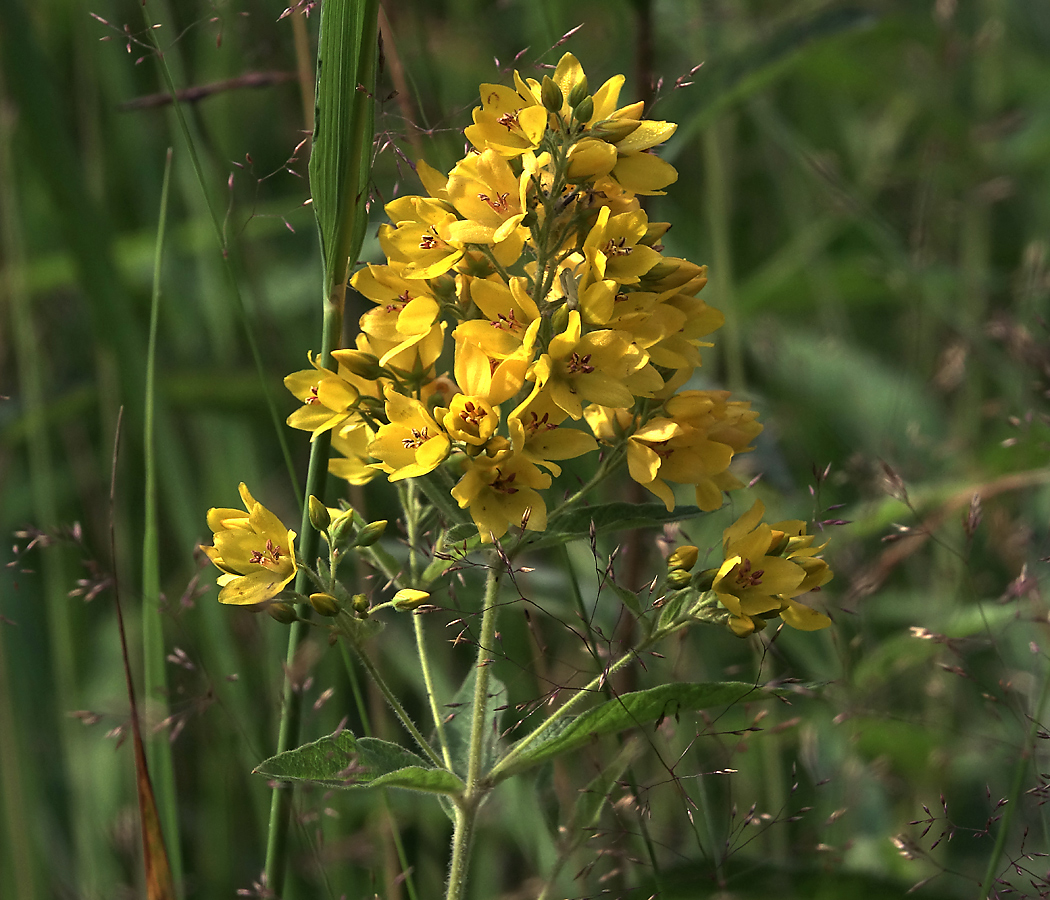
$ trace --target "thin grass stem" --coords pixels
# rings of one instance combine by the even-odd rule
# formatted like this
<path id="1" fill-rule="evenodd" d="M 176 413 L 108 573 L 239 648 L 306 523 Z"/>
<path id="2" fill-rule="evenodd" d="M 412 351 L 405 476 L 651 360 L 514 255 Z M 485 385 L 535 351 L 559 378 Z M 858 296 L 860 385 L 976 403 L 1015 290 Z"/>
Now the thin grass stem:
<path id="1" fill-rule="evenodd" d="M 157 494 L 157 464 L 154 421 L 157 335 L 160 309 L 163 252 L 165 243 L 173 151 L 169 147 L 166 156 L 154 257 L 150 323 L 146 363 L 143 442 L 145 471 L 143 543 L 142 634 L 144 664 L 143 677 L 143 696 L 146 703 L 146 712 L 160 722 L 168 718 L 166 660 L 161 605 Z M 167 729 L 148 728 L 146 742 L 158 812 L 162 824 L 173 881 L 181 894 L 182 862 L 173 756 Z"/>

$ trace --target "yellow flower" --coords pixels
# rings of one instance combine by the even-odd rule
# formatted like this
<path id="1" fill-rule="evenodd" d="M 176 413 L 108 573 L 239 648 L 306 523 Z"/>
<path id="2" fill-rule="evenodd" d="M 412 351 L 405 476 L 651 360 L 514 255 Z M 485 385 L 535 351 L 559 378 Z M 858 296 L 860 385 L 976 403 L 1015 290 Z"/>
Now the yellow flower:
<path id="1" fill-rule="evenodd" d="M 399 394 L 389 385 L 386 391 L 386 410 L 389 423 L 380 427 L 375 438 L 368 447 L 368 452 L 379 461 L 374 467 L 389 474 L 391 481 L 424 475 L 436 468 L 449 454 L 451 447 L 449 436 L 444 432 L 419 400 Z"/>
<path id="2" fill-rule="evenodd" d="M 463 249 L 448 242 L 443 235 L 448 224 L 457 220 L 456 216 L 446 203 L 429 198 L 406 196 L 391 202 L 385 209 L 395 225 L 385 224 L 380 226 L 379 233 L 380 244 L 389 261 L 400 266 L 403 277 L 413 279 L 435 278 L 452 268 L 463 255 Z"/>
<path id="3" fill-rule="evenodd" d="M 600 330 L 583 334 L 580 313 L 571 309 L 564 331 L 551 340 L 548 349 L 531 367 L 528 377 L 536 383 L 535 396 L 541 389 L 546 390 L 557 405 L 575 420 L 582 417 L 584 400 L 613 408 L 626 408 L 632 405 L 636 396 L 646 396 L 652 388 L 663 385 L 662 379 L 648 363 L 648 356 L 636 346 L 630 343 L 622 333 L 610 330 Z"/>
<path id="4" fill-rule="evenodd" d="M 584 253 L 594 272 L 594 280 L 611 279 L 621 284 L 634 284 L 661 260 L 660 254 L 650 247 L 640 243 L 646 232 L 647 218 L 643 210 L 638 210 L 611 216 L 609 207 L 601 207 L 594 225 L 584 241 Z"/>
<path id="5" fill-rule="evenodd" d="M 287 423 L 290 427 L 311 432 L 311 440 L 327 430 L 341 426 L 349 421 L 358 418 L 359 390 L 342 375 L 320 366 L 314 358 L 309 358 L 313 369 L 296 372 L 285 377 L 284 383 L 290 392 L 305 404 L 287 418 Z"/>
<path id="6" fill-rule="evenodd" d="M 547 125 L 547 113 L 536 97 L 526 89 L 517 91 L 507 86 L 483 83 L 480 87 L 482 106 L 473 110 L 474 124 L 465 129 L 466 137 L 480 153 L 489 148 L 508 158 L 517 156 L 538 146 Z M 517 83 L 524 88 L 515 72 Z"/>
<path id="7" fill-rule="evenodd" d="M 219 601 L 226 604 L 253 605 L 272 599 L 294 578 L 297 570 L 294 548 L 295 533 L 286 528 L 277 517 L 254 499 L 242 482 L 238 490 L 247 511 L 225 508 L 214 508 L 208 511 L 207 522 L 214 534 L 214 546 L 201 546 L 206 555 L 224 573 L 216 579 L 220 586 Z"/>
<path id="8" fill-rule="evenodd" d="M 372 429 L 365 423 L 355 423 L 341 428 L 333 432 L 331 440 L 331 448 L 343 457 L 330 459 L 328 466 L 329 472 L 336 477 L 346 480 L 349 484 L 360 485 L 368 483 L 379 473 L 370 464 L 370 458 L 367 448 L 376 435 Z"/>
<path id="9" fill-rule="evenodd" d="M 507 239 L 523 243 L 528 231 L 520 225 L 524 216 L 524 196 L 528 182 L 526 178 L 518 179 L 505 158 L 493 150 L 487 149 L 479 155 L 468 156 L 457 165 L 450 174 L 448 184 L 449 199 L 465 220 L 447 222 L 441 227 L 452 243 L 499 244 Z"/>
<path id="10" fill-rule="evenodd" d="M 486 400 L 479 396 L 460 393 L 453 397 L 448 411 L 444 416 L 442 421 L 451 439 L 476 447 L 482 447 L 494 433 L 499 422 L 499 408 L 491 406 Z"/>
<path id="11" fill-rule="evenodd" d="M 546 529 L 547 517 L 545 502 L 536 489 L 547 489 L 552 480 L 525 457 L 510 450 L 504 450 L 491 457 L 484 454 L 477 457 L 465 459 L 465 473 L 451 492 L 461 508 L 468 508 L 483 542 L 490 543 L 502 537 L 510 526 L 523 526 L 529 530 L 540 531 Z"/>
<path id="12" fill-rule="evenodd" d="M 831 573 L 825 562 L 812 556 L 821 548 L 812 548 L 812 537 L 804 534 L 805 528 L 802 522 L 783 522 L 772 526 L 763 522 L 764 505 L 757 500 L 751 509 L 725 530 L 723 540 L 724 561 L 714 578 L 712 588 L 721 603 L 732 615 L 728 626 L 740 636 L 764 628 L 764 619 L 778 615 L 790 626 L 800 630 L 816 630 L 829 626 L 832 622 L 827 616 L 801 603 L 796 598 L 830 580 Z"/>
<path id="13" fill-rule="evenodd" d="M 535 464 L 545 467 L 556 476 L 561 473 L 561 467 L 553 460 L 563 460 L 575 458 L 597 448 L 597 444 L 593 437 L 583 431 L 570 427 L 561 427 L 568 414 L 555 404 L 548 394 L 542 392 L 529 398 L 513 411 L 508 421 L 512 445 L 516 451 Z"/>

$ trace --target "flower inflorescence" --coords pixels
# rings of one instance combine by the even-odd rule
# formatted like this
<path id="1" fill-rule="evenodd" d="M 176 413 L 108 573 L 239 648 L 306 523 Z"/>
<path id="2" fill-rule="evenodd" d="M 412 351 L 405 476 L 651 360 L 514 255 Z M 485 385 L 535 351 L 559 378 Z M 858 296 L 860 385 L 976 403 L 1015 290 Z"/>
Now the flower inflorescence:
<path id="1" fill-rule="evenodd" d="M 741 485 L 727 470 L 734 454 L 747 451 L 761 427 L 748 403 L 729 399 L 727 392 L 680 390 L 700 363 L 706 337 L 723 325 L 723 316 L 696 296 L 707 280 L 705 267 L 661 253 L 666 223 L 650 222 L 637 198 L 658 193 L 677 178 L 675 168 L 649 151 L 674 134 L 674 124 L 643 119 L 641 103 L 617 106 L 624 76 L 613 77 L 591 95 L 578 60 L 568 53 L 543 83 L 515 75 L 513 87 L 485 83 L 466 136 L 474 148 L 446 177 L 421 161 L 417 169 L 428 196 L 402 196 L 385 206 L 391 220 L 378 234 L 388 262 L 360 269 L 350 283 L 375 305 L 361 317 L 356 348 L 334 352 L 335 370 L 319 367 L 289 375 L 286 385 L 303 403 L 288 424 L 317 434 L 330 428 L 339 454 L 330 471 L 356 484 L 382 471 L 392 480 L 423 476 L 454 460 L 460 468 L 451 496 L 472 516 L 483 542 L 499 539 L 515 524 L 541 532 L 548 521 L 546 492 L 565 461 L 606 446 L 626 456 L 631 476 L 674 509 L 670 482 L 692 484 L 702 510 L 719 508 L 724 491 Z M 453 351 L 452 373 L 438 371 L 447 344 Z"/>
<path id="2" fill-rule="evenodd" d="M 568 53 L 542 82 L 514 75 L 514 86 L 482 84 L 481 101 L 465 134 L 473 148 L 446 176 L 421 161 L 416 167 L 427 196 L 400 196 L 384 208 L 391 221 L 378 231 L 387 263 L 362 267 L 349 283 L 374 305 L 360 319 L 356 348 L 333 351 L 332 369 L 311 358 L 311 368 L 288 375 L 285 386 L 302 402 L 287 424 L 316 436 L 331 431 L 331 474 L 360 485 L 383 473 L 393 482 L 423 477 L 470 514 L 482 543 L 498 542 L 513 526 L 533 533 L 548 528 L 551 481 L 562 474 L 561 463 L 603 449 L 599 472 L 574 498 L 625 462 L 630 476 L 674 511 L 673 484 L 690 485 L 703 512 L 720 508 L 724 492 L 744 486 L 728 469 L 735 455 L 747 452 L 762 428 L 748 402 L 732 399 L 729 392 L 685 388 L 725 317 L 696 296 L 707 283 L 706 267 L 664 254 L 661 241 L 670 224 L 650 221 L 638 198 L 659 193 L 678 178 L 675 168 L 651 151 L 674 134 L 675 124 L 642 118 L 642 103 L 618 106 L 624 76 L 613 77 L 592 94 L 578 60 Z M 691 575 L 696 548 L 683 548 L 671 557 L 666 587 L 698 597 L 692 618 L 720 622 L 741 636 L 761 629 L 771 617 L 803 630 L 823 629 L 831 620 L 796 600 L 832 577 L 802 522 L 763 524 L 761 503 L 725 531 L 722 565 Z M 266 519 L 241 485 L 250 517 L 214 509 L 215 548 L 205 548 L 224 574 L 222 602 L 258 602 L 275 596 L 295 573 L 290 533 Z"/>

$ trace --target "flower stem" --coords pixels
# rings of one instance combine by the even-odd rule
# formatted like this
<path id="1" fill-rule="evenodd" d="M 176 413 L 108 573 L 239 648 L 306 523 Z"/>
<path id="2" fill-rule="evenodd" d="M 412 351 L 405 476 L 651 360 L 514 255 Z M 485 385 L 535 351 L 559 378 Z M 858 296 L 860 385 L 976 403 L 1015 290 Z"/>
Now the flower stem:
<path id="1" fill-rule="evenodd" d="M 286 869 L 288 833 L 292 799 L 292 786 L 278 784 L 273 791 L 268 829 L 265 874 L 265 885 L 278 896 L 282 893 Z M 299 739 L 302 696 L 286 673 L 284 681 L 281 719 L 278 738 L 277 754 L 292 749 Z M 332 352 L 337 346 L 341 330 L 345 286 L 340 286 L 325 302 L 322 329 L 322 366 L 332 366 Z M 327 476 L 331 433 L 326 431 L 318 435 L 311 444 L 305 495 L 323 497 Z M 308 501 L 303 503 L 300 550 L 303 561 L 315 561 L 321 537 L 310 522 Z M 286 672 L 294 671 L 295 657 L 307 633 L 308 621 L 296 621 L 290 626 L 288 647 L 286 655 Z M 301 594 L 308 593 L 309 575 L 305 566 L 298 569 L 294 589 Z M 309 620 L 310 607 L 302 604 L 298 611 L 301 620 Z"/>
<path id="2" fill-rule="evenodd" d="M 478 643 L 475 686 L 465 794 L 457 804 L 452 850 L 446 896 L 446 900 L 462 900 L 468 873 L 473 831 L 477 812 L 489 786 L 482 778 L 482 771 L 488 723 L 486 714 L 490 679 L 489 669 L 494 659 L 495 630 L 498 607 L 498 597 L 500 581 L 506 564 L 498 551 L 493 551 L 486 586 L 482 618 L 481 632 Z"/>
<path id="3" fill-rule="evenodd" d="M 346 638 L 362 665 L 374 681 L 395 714 L 431 762 L 438 767 L 444 767 L 444 762 L 431 745 L 423 736 L 391 689 L 384 680 L 378 669 L 366 652 L 358 639 L 353 633 L 351 628 L 344 626 L 343 621 L 350 616 L 344 611 L 339 614 L 336 620 L 340 633 Z"/>

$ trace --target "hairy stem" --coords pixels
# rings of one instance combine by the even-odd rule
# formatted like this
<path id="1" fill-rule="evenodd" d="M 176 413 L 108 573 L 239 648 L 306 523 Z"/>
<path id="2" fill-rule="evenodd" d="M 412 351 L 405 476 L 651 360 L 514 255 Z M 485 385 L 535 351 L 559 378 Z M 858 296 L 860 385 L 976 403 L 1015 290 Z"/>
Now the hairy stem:
<path id="1" fill-rule="evenodd" d="M 477 812 L 489 786 L 483 781 L 484 747 L 486 742 L 487 718 L 486 714 L 490 679 L 489 669 L 493 661 L 499 587 L 505 567 L 504 558 L 496 551 L 492 551 L 485 592 L 481 632 L 478 642 L 477 665 L 465 793 L 457 805 L 446 900 L 463 900 L 469 865 L 473 832 Z"/>

